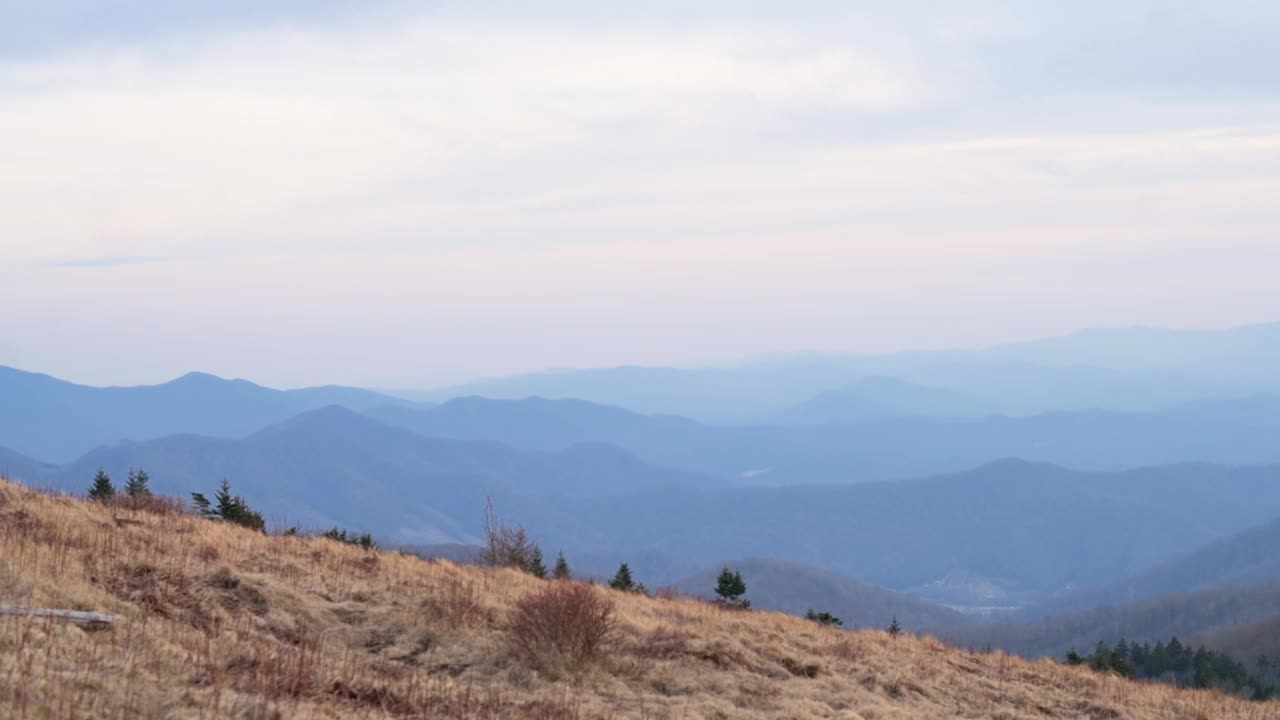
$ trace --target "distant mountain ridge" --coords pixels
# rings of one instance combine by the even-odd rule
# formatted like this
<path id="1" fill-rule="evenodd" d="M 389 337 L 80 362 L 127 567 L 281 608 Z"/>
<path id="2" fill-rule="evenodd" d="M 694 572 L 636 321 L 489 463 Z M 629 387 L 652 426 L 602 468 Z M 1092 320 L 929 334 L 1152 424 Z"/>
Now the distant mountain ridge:
<path id="1" fill-rule="evenodd" d="M 301 414 L 240 439 L 179 435 L 100 448 L 67 465 L 46 469 L 26 482 L 82 492 L 99 466 L 120 481 L 130 468 L 145 467 L 157 492 L 186 497 L 191 491 L 212 491 L 224 477 L 270 520 L 316 528 L 337 525 L 370 532 L 404 543 L 474 542 L 479 536 L 486 498 L 492 496 L 506 512 L 516 512 L 528 504 L 539 507 L 542 517 L 557 518 L 556 504 L 545 498 L 564 496 L 585 497 L 667 487 L 710 487 L 719 482 L 712 478 L 651 466 L 621 451 L 598 445 L 583 445 L 552 453 L 520 451 L 495 443 L 428 438 L 380 423 L 336 405 Z"/>
<path id="2" fill-rule="evenodd" d="M 0 445 L 42 461 L 67 462 L 96 447 L 128 440 L 140 441 L 181 433 L 237 438 L 305 411 L 336 404 L 357 410 L 401 402 L 397 398 L 357 388 L 329 386 L 277 391 L 243 380 L 228 380 L 204 373 L 193 372 L 164 384 L 128 387 L 93 387 L 72 383 L 44 375 L 0 366 L 0 398 L 4 398 L 5 412 L 0 413 Z"/>
<path id="3" fill-rule="evenodd" d="M 977 400 L 951 390 L 923 386 L 884 376 L 873 376 L 849 383 L 839 388 L 823 392 L 803 402 L 768 416 L 765 424 L 803 427 L 852 423 L 882 418 L 913 416 L 940 417 L 980 416 L 990 413 L 990 408 Z"/>
<path id="4" fill-rule="evenodd" d="M 655 464 L 766 485 L 862 482 L 915 477 L 965 469 L 1005 456 L 1093 470 L 1109 470 L 1197 461 L 1250 465 L 1280 462 L 1280 444 L 1275 442 L 1275 416 L 1280 416 L 1280 396 L 1256 396 L 1237 400 L 1224 399 L 1151 413 L 1120 413 L 1097 411 L 1062 412 L 1026 417 L 991 416 L 976 418 L 894 417 L 815 427 L 713 426 L 674 416 L 647 415 L 579 400 L 460 398 L 430 408 L 380 407 L 367 411 L 371 417 L 432 437 L 494 441 L 525 449 L 553 450 L 584 442 L 610 443 Z M 1238 414 L 1230 410 L 1236 402 L 1243 406 Z"/>
<path id="5" fill-rule="evenodd" d="M 738 424 L 754 421 L 850 383 L 876 376 L 889 376 L 905 382 L 950 390 L 975 399 L 996 414 L 1032 414 L 1058 410 L 1150 411 L 1207 397 L 1280 391 L 1274 367 L 1280 366 L 1280 322 L 1219 330 L 1169 330 L 1138 328 L 1086 330 L 1058 337 L 971 349 L 904 351 L 884 354 L 812 353 L 774 355 L 723 368 L 618 367 L 557 370 L 483 380 L 417 393 L 420 398 L 440 401 L 469 394 L 508 399 L 527 397 L 574 398 L 650 413 L 676 414 L 706 422 Z"/>

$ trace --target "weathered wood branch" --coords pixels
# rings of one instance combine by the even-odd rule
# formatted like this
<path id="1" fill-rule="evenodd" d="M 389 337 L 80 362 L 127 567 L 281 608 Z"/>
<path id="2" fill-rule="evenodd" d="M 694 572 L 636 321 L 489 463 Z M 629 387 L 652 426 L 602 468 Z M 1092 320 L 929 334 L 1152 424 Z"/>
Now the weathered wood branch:
<path id="1" fill-rule="evenodd" d="M 82 625 L 111 624 L 121 620 L 120 616 L 109 614 L 85 611 L 54 609 L 32 608 L 4 605 L 0 605 L 0 616 L 20 616 L 50 618 Z"/>

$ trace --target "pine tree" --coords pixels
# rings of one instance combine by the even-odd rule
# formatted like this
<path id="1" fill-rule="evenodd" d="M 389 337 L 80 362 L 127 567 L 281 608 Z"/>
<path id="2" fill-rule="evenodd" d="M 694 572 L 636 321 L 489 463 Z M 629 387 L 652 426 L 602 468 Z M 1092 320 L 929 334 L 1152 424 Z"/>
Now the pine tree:
<path id="1" fill-rule="evenodd" d="M 1090 665 L 1092 669 L 1099 671 L 1105 670 L 1109 668 L 1111 663 L 1111 652 L 1105 642 L 1100 640 L 1095 648 L 1094 652 L 1090 657 Z"/>
<path id="2" fill-rule="evenodd" d="M 843 623 L 841 619 L 826 611 L 818 612 L 811 608 L 805 613 L 805 619 L 812 621 L 825 626 L 842 626 Z"/>
<path id="3" fill-rule="evenodd" d="M 552 578 L 559 580 L 569 580 L 573 578 L 570 569 L 562 550 L 559 553 L 552 572 Z"/>
<path id="4" fill-rule="evenodd" d="M 230 521 L 239 516 L 240 507 L 236 497 L 231 494 L 229 481 L 224 478 L 220 485 L 215 497 L 216 506 L 215 511 L 216 515 L 220 518 L 227 521 Z"/>
<path id="5" fill-rule="evenodd" d="M 1126 660 L 1130 658 L 1131 652 L 1130 646 L 1124 638 L 1121 638 L 1113 650 L 1113 654 Z"/>
<path id="6" fill-rule="evenodd" d="M 542 551 L 536 544 L 530 555 L 528 573 L 536 577 L 544 580 L 547 576 L 547 570 L 544 564 Z"/>
<path id="7" fill-rule="evenodd" d="M 149 476 L 144 469 L 139 468 L 138 471 L 130 470 L 127 482 L 124 490 L 127 495 L 132 498 L 137 498 L 150 497 L 152 494 L 149 488 Z"/>
<path id="8" fill-rule="evenodd" d="M 729 570 L 726 566 L 718 577 L 715 592 L 721 603 L 741 609 L 748 609 L 751 602 L 742 597 L 746 592 L 746 586 L 739 572 Z"/>
<path id="9" fill-rule="evenodd" d="M 211 503 L 204 494 L 194 491 L 191 495 L 194 508 L 201 517 L 212 518 L 216 517 L 216 513 L 213 511 Z"/>
<path id="10" fill-rule="evenodd" d="M 88 493 L 88 498 L 95 501 L 104 502 L 113 498 L 116 494 L 116 490 L 109 477 L 102 468 L 99 468 L 94 478 L 93 483 Z"/>
<path id="11" fill-rule="evenodd" d="M 609 586 L 616 590 L 627 592 L 634 592 L 635 586 L 628 565 L 624 561 L 620 566 L 613 579 L 610 581 Z"/>
<path id="12" fill-rule="evenodd" d="M 261 513 L 251 509 L 243 498 L 232 494 L 229 482 L 225 478 L 220 484 L 213 504 L 202 493 L 192 493 L 193 504 L 197 512 L 205 518 L 221 520 L 265 532 L 265 521 Z M 371 535 L 368 539 L 369 547 L 374 545 Z"/>
<path id="13" fill-rule="evenodd" d="M 886 630 L 890 635 L 895 637 L 901 634 L 901 627 L 895 614 L 892 619 L 891 623 Z"/>

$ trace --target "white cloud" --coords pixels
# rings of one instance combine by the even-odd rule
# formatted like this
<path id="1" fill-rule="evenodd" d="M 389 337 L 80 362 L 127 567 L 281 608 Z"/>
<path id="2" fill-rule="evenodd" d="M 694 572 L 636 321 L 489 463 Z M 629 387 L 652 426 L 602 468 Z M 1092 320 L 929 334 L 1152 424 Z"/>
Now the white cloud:
<path id="1" fill-rule="evenodd" d="M 1213 288 L 1239 287 L 1275 302 L 1280 185 L 1280 104 L 1274 96 L 1116 91 L 1104 81 L 1034 88 L 1004 65 L 1010 51 L 1046 31 L 1006 12 L 967 18 L 937 16 L 703 22 L 680 25 L 519 22 L 443 15 L 314 27 L 276 26 L 89 47 L 0 63 L 0 303 L 31 312 L 0 316 L 0 335 L 18 338 L 28 359 L 78 374 L 65 338 L 172 337 L 172 348 L 134 365 L 123 354 L 93 370 L 103 378 L 204 368 L 289 383 L 305 358 L 309 380 L 387 383 L 550 365 L 714 359 L 763 350 L 936 345 L 940 333 L 981 342 L 1028 331 L 1041 311 L 1059 319 L 1047 330 L 1115 321 L 1160 322 L 1257 319 L 1234 301 L 1214 301 Z M 1125 308 L 1126 293 L 1163 298 L 1172 304 Z M 347 342 L 388 351 L 358 363 Z M 991 310 L 1021 297 L 1021 319 Z M 930 312 L 968 318 L 930 327 Z M 1177 304 L 1177 287 L 1198 305 Z M 408 358 L 430 354 L 431 368 Z"/>

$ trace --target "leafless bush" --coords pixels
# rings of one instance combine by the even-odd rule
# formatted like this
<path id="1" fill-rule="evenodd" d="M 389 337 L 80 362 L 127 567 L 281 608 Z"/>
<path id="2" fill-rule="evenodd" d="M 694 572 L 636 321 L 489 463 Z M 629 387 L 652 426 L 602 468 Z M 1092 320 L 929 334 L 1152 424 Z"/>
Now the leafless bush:
<path id="1" fill-rule="evenodd" d="M 508 622 L 507 633 L 512 646 L 518 655 L 532 666 L 545 670 L 563 668 L 571 671 L 580 670 L 599 658 L 613 637 L 615 629 L 614 603 L 602 593 L 588 585 L 571 582 L 558 582 L 527 596 L 518 602 Z"/>
<path id="2" fill-rule="evenodd" d="M 486 544 L 481 559 L 483 564 L 495 567 L 511 567 L 528 572 L 534 564 L 536 546 L 522 526 L 505 526 L 500 522 L 493 505 L 492 498 L 489 498 L 486 505 Z"/>
<path id="3" fill-rule="evenodd" d="M 144 512 L 161 515 L 179 515 L 188 512 L 185 503 L 180 499 L 172 497 L 152 494 L 133 496 L 118 493 L 107 501 L 109 506 L 117 509 Z"/>

